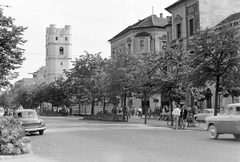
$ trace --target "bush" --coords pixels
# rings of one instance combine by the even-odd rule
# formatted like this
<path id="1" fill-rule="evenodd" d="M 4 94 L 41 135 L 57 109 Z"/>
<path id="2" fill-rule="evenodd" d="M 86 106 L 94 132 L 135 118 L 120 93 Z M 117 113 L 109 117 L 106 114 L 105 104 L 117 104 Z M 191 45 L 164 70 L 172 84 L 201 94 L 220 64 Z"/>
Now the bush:
<path id="1" fill-rule="evenodd" d="M 24 129 L 21 125 L 21 122 L 15 118 L 13 117 L 2 117 L 4 118 L 0 118 L 0 152 L 1 152 L 7 155 L 16 155 L 30 153 L 31 151 L 31 146 L 30 141 L 28 137 L 25 137 L 26 133 L 25 134 Z"/>
<path id="2" fill-rule="evenodd" d="M 106 114 L 96 114 L 84 117 L 84 119 L 98 120 L 105 121 L 110 121 L 121 122 L 122 120 L 122 115 L 120 114 L 121 115 L 117 115 L 110 113 Z"/>

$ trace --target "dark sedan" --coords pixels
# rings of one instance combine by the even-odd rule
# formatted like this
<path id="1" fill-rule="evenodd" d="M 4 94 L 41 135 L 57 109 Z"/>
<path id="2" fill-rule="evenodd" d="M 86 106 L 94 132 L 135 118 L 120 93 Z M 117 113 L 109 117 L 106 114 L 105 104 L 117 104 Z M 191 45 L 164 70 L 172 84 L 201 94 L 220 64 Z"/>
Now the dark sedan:
<path id="1" fill-rule="evenodd" d="M 24 109 L 20 110 L 17 110 L 15 115 L 16 115 L 17 118 L 22 122 L 22 126 L 25 128 L 25 132 L 31 133 L 35 132 L 39 132 L 40 135 L 44 135 L 43 134 L 46 128 L 46 125 L 44 120 L 38 118 L 38 116 L 35 110 L 31 109 Z"/>

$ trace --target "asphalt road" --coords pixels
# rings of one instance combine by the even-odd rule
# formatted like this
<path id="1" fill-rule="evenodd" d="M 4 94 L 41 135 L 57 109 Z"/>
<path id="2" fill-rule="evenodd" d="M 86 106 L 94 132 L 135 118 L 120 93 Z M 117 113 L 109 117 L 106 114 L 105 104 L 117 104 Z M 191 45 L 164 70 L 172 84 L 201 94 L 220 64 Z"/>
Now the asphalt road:
<path id="1" fill-rule="evenodd" d="M 142 124 L 144 119 L 137 119 L 136 117 L 133 123 L 130 118 L 129 123 L 104 122 L 98 121 L 80 120 L 79 117 L 42 117 L 47 123 L 47 129 L 42 136 L 36 133 L 36 134 L 30 136 L 32 143 L 33 154 L 21 158 L 7 159 L 2 161 L 21 162 L 103 162 L 172 162 L 176 161 L 181 162 L 240 162 L 240 141 L 235 140 L 232 135 L 221 135 L 218 140 L 211 140 L 208 136 L 206 131 L 186 130 L 173 130 L 169 128 L 149 124 L 146 125 Z"/>

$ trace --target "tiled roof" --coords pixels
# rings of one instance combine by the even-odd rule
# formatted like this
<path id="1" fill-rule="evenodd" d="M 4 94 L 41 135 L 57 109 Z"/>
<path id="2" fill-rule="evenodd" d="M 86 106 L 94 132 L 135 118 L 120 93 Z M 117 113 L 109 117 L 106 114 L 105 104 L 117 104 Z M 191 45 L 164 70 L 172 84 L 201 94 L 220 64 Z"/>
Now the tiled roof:
<path id="1" fill-rule="evenodd" d="M 110 41 L 134 29 L 140 28 L 153 27 L 160 27 L 164 28 L 165 25 L 167 25 L 167 19 L 165 18 L 160 18 L 155 15 L 151 15 L 144 19 L 140 20 L 136 23 L 130 26 L 129 26 L 115 36 L 108 41 Z"/>
<path id="2" fill-rule="evenodd" d="M 170 12 L 169 10 L 173 7 L 174 7 L 180 3 L 186 0 L 179 0 L 177 1 L 166 8 L 164 9 Z"/>
<path id="3" fill-rule="evenodd" d="M 216 25 L 219 26 L 220 26 L 233 21 L 236 20 L 240 19 L 240 12 L 232 14 L 218 24 Z"/>

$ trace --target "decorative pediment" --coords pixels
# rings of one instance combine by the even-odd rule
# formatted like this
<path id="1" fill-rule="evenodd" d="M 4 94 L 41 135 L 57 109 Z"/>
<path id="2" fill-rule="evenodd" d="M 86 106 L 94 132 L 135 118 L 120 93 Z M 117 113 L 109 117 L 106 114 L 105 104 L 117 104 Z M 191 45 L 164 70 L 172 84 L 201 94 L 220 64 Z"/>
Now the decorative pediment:
<path id="1" fill-rule="evenodd" d="M 174 18 L 174 22 L 177 22 L 182 21 L 182 17 L 178 15 Z"/>
<path id="2" fill-rule="evenodd" d="M 152 36 L 148 33 L 146 32 L 142 32 L 137 34 L 136 33 L 135 37 L 145 37 Z"/>

